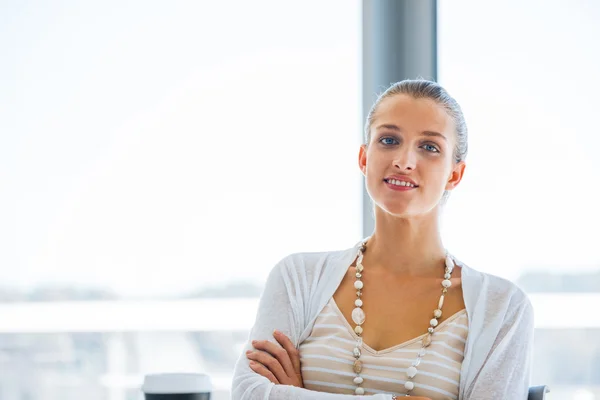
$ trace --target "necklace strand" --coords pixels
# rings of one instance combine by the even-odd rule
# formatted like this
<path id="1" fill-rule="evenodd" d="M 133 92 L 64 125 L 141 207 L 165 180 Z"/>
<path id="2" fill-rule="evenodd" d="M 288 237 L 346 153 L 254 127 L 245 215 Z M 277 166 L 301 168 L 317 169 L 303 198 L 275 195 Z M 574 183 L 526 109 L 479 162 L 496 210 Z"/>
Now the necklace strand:
<path id="1" fill-rule="evenodd" d="M 356 280 L 354 283 L 357 297 L 355 301 L 355 307 L 352 312 L 352 319 L 355 324 L 354 331 L 357 336 L 357 342 L 353 352 L 355 360 L 353 364 L 353 370 L 356 375 L 353 381 L 357 386 L 355 390 L 355 395 L 363 395 L 365 391 L 361 385 L 364 383 L 364 379 L 361 375 L 363 365 L 360 359 L 363 350 L 362 327 L 365 321 L 366 317 L 365 313 L 363 309 L 362 292 L 364 285 L 362 278 L 364 267 L 362 263 L 366 249 L 367 241 L 364 241 L 360 246 L 356 263 Z M 406 371 L 406 381 L 404 385 L 406 392 L 405 396 L 409 396 L 415 385 L 413 381 L 418 372 L 418 368 L 423 357 L 425 356 L 427 347 L 431 344 L 435 328 L 438 324 L 438 319 L 441 318 L 445 295 L 452 284 L 450 278 L 455 265 L 450 255 L 446 252 L 444 279 L 441 284 L 442 288 L 442 293 L 438 302 L 438 306 L 433 312 L 433 318 L 429 321 L 429 325 L 426 336 L 421 341 L 421 348 L 418 353 L 417 357 L 410 367 Z M 392 399 L 396 399 L 395 395 Z"/>

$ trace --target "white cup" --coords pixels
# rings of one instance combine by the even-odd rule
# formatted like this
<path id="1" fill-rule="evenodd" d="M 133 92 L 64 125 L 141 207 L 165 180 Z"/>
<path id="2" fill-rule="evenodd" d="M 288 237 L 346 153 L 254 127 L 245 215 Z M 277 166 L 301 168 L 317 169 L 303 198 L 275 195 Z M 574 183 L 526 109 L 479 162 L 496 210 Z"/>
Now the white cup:
<path id="1" fill-rule="evenodd" d="M 197 373 L 161 373 L 159 374 L 149 374 L 144 377 L 144 382 L 141 388 L 146 400 L 210 400 L 212 389 L 211 381 L 208 375 Z"/>

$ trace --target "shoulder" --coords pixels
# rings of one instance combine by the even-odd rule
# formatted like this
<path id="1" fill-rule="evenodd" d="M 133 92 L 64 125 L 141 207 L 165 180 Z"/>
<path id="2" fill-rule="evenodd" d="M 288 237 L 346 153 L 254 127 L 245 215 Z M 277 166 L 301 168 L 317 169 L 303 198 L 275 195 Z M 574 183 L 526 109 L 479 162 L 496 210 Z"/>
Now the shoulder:
<path id="1" fill-rule="evenodd" d="M 528 295 L 518 286 L 513 282 L 505 278 L 493 274 L 480 271 L 469 266 L 459 261 L 456 262 L 461 268 L 462 279 L 472 286 L 472 290 L 483 292 L 493 300 L 509 299 L 513 302 L 528 302 Z"/>
<path id="2" fill-rule="evenodd" d="M 289 254 L 280 261 L 281 266 L 287 274 L 298 276 L 306 275 L 307 276 L 317 276 L 331 270 L 336 268 L 344 259 L 348 252 L 348 250 L 336 250 L 332 251 L 308 252 L 300 252 Z"/>
<path id="3" fill-rule="evenodd" d="M 317 268 L 320 266 L 327 266 L 343 257 L 345 250 L 338 250 L 334 251 L 308 252 L 300 252 L 289 254 L 282 260 L 286 265 L 295 266 L 306 269 L 312 269 Z"/>
<path id="4" fill-rule="evenodd" d="M 492 274 L 479 271 L 468 266 L 463 263 L 458 263 L 462 270 L 462 277 L 465 302 L 471 303 L 471 309 L 485 309 L 486 315 L 503 315 L 505 319 L 520 315 L 528 319 L 533 319 L 533 308 L 529 298 L 525 292 L 513 282 L 507 279 Z"/>
<path id="5" fill-rule="evenodd" d="M 352 253 L 348 250 L 335 250 L 333 251 L 307 252 L 300 252 L 292 253 L 282 258 L 274 267 L 271 272 L 271 276 L 279 276 L 285 281 L 294 283 L 296 285 L 312 286 L 318 284 L 323 278 L 328 276 L 340 266 L 347 262 L 348 256 Z"/>

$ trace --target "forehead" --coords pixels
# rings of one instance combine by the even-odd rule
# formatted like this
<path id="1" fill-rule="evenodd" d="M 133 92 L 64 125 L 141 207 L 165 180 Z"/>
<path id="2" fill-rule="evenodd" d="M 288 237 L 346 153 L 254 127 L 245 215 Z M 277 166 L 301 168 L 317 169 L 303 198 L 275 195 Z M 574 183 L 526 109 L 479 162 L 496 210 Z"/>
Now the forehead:
<path id="1" fill-rule="evenodd" d="M 444 108 L 431 99 L 425 98 L 415 98 L 409 95 L 399 94 L 387 98 L 381 101 L 374 115 L 372 128 L 382 124 L 394 124 L 406 130 L 423 131 L 429 130 L 443 133 L 450 140 L 455 129 L 455 125 L 453 120 Z"/>

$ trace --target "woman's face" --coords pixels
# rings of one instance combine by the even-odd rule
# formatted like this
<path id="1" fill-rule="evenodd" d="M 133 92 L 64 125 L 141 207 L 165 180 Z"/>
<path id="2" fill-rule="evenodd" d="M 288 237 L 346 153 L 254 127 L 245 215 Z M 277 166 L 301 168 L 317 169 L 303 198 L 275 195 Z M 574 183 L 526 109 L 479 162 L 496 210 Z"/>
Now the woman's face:
<path id="1" fill-rule="evenodd" d="M 430 99 L 418 99 L 402 94 L 386 98 L 378 105 L 370 130 L 370 140 L 368 146 L 362 144 L 359 155 L 359 165 L 366 178 L 366 187 L 371 198 L 378 207 L 393 215 L 405 217 L 423 215 L 433 210 L 439 203 L 445 190 L 451 190 L 458 185 L 464 172 L 465 162 L 455 163 L 453 153 L 456 142 L 455 125 L 452 119 L 443 108 Z M 411 186 L 399 186 L 399 181 L 410 182 Z"/>

